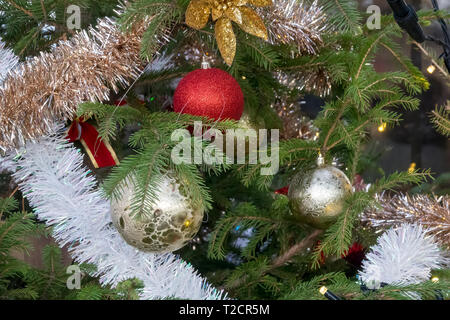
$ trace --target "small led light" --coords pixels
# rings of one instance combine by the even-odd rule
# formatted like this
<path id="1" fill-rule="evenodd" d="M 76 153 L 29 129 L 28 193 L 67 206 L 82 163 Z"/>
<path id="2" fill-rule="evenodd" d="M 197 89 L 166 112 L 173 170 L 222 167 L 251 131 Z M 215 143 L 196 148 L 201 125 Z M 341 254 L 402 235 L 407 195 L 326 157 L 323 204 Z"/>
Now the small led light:
<path id="1" fill-rule="evenodd" d="M 327 287 L 323 286 L 319 289 L 319 292 L 323 295 L 329 300 L 342 300 L 341 298 L 337 296 L 326 288 Z"/>
<path id="2" fill-rule="evenodd" d="M 379 133 L 380 132 L 384 132 L 387 126 L 387 125 L 386 123 L 382 123 L 378 128 Z"/>
<path id="3" fill-rule="evenodd" d="M 322 295 L 326 295 L 324 294 L 329 290 L 324 286 L 322 286 L 319 290 L 319 291 Z"/>
<path id="4" fill-rule="evenodd" d="M 431 280 L 434 284 L 435 283 L 439 282 L 439 278 L 436 276 L 435 276 L 431 278 Z"/>
<path id="5" fill-rule="evenodd" d="M 408 173 L 413 173 L 415 171 L 416 167 L 416 163 L 414 162 L 413 161 L 410 165 L 410 167 L 408 169 Z"/>
<path id="6" fill-rule="evenodd" d="M 246 80 L 246 76 L 242 76 L 242 79 L 245 80 Z"/>
<path id="7" fill-rule="evenodd" d="M 191 223 L 191 221 L 190 220 L 186 220 L 184 223 L 185 228 L 186 227 L 189 227 Z"/>
<path id="8" fill-rule="evenodd" d="M 319 150 L 317 161 L 316 160 L 317 166 L 323 166 L 325 164 L 325 160 L 320 151 Z"/>
<path id="9" fill-rule="evenodd" d="M 430 65 L 429 67 L 428 65 L 427 72 L 431 74 L 436 70 L 436 67 L 433 65 Z"/>

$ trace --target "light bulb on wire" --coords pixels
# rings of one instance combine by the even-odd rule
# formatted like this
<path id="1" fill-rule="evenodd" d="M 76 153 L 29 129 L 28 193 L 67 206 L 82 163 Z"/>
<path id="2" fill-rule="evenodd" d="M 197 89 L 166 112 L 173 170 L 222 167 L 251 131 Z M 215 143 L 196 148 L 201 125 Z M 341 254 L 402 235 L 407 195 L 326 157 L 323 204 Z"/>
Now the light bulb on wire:
<path id="1" fill-rule="evenodd" d="M 428 66 L 427 71 L 429 74 L 433 74 L 436 69 L 437 68 L 433 65 L 429 65 L 431 66 Z"/>
<path id="2" fill-rule="evenodd" d="M 377 129 L 380 133 L 384 132 L 387 126 L 387 124 L 383 122 Z"/>

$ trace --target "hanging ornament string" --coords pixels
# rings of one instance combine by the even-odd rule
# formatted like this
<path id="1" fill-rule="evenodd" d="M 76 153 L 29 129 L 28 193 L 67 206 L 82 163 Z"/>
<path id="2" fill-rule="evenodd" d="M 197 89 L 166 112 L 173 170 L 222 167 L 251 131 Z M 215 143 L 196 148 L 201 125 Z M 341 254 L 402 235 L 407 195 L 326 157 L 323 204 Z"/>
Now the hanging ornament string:
<path id="1" fill-rule="evenodd" d="M 97 270 L 91 274 L 98 277 L 102 284 L 115 286 L 121 281 L 132 278 L 137 278 L 143 281 L 144 285 L 140 298 L 145 299 L 158 299 L 170 297 L 185 299 L 226 299 L 226 293 L 212 288 L 195 270 L 190 264 L 183 261 L 173 254 L 156 254 L 142 252 L 127 244 L 112 225 L 111 221 L 109 201 L 103 198 L 96 186 L 98 182 L 83 165 L 83 155 L 62 137 L 41 139 L 36 142 L 30 142 L 26 144 L 27 151 L 18 162 L 19 169 L 13 176 L 20 184 L 21 191 L 26 195 L 38 218 L 46 222 L 47 226 L 53 226 L 53 236 L 61 247 L 68 244 L 71 256 L 79 263 L 91 263 L 97 265 Z"/>

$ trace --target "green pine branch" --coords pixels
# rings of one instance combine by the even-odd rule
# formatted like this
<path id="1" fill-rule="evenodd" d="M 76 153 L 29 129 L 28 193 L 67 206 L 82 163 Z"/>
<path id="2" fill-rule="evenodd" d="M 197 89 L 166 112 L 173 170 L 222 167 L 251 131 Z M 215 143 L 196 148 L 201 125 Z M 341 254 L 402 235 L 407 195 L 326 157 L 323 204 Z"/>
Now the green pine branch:
<path id="1" fill-rule="evenodd" d="M 450 104 L 448 103 L 447 102 L 447 107 L 436 108 L 435 110 L 431 112 L 431 120 L 433 123 L 437 131 L 443 135 L 447 137 L 450 137 L 450 107 L 449 109 Z"/>

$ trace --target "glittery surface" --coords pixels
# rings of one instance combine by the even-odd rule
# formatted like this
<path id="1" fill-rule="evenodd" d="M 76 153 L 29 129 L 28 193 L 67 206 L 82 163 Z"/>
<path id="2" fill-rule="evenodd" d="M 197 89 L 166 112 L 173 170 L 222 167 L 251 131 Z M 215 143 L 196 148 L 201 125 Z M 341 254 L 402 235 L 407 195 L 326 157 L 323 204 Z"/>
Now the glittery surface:
<path id="1" fill-rule="evenodd" d="M 209 19 L 209 14 L 210 16 L 211 9 L 208 5 L 208 0 L 194 0 L 189 3 L 186 13 L 186 23 L 193 28 L 197 29 L 201 29 L 205 27 Z"/>
<path id="2" fill-rule="evenodd" d="M 44 52 L 17 67 L 5 81 L 0 89 L 0 150 L 5 150 L 22 146 L 28 140 L 32 140 L 51 133 L 54 122 L 72 119 L 79 104 L 85 102 L 108 101 L 111 91 L 118 92 L 119 88 L 126 86 L 139 75 L 145 65 L 140 58 L 140 49 L 141 37 L 151 18 L 136 24 L 129 33 L 122 33 L 112 19 L 106 18 L 100 20 L 95 28 L 80 31 L 69 40 L 60 42 L 51 52 Z M 164 31 L 159 41 L 161 45 L 167 41 Z"/>
<path id="3" fill-rule="evenodd" d="M 183 247 L 193 238 L 200 228 L 203 218 L 203 211 L 197 210 L 192 207 L 188 198 L 184 195 L 181 186 L 172 178 L 165 177 L 160 185 L 159 189 L 156 193 L 158 201 L 151 207 L 152 215 L 139 217 L 132 216 L 131 204 L 134 193 L 131 182 L 124 190 L 121 200 L 113 200 L 111 204 L 111 217 L 114 225 L 127 243 L 143 251 L 160 253 L 165 252 L 172 252 Z"/>
<path id="4" fill-rule="evenodd" d="M 199 116 L 205 116 L 217 120 L 222 119 L 230 119 L 239 120 L 243 112 L 244 104 L 244 99 L 242 91 L 236 80 L 226 72 L 220 69 L 212 68 L 210 69 L 198 69 L 191 72 L 181 80 L 173 96 L 174 111 Z"/>
<path id="5" fill-rule="evenodd" d="M 177 54 L 176 58 L 177 62 L 182 63 L 188 62 L 192 65 L 201 65 L 202 61 L 206 61 L 212 66 L 218 65 L 221 61 L 220 57 L 216 51 L 206 48 L 205 44 L 199 41 L 192 41 L 182 47 L 182 48 Z"/>
<path id="6" fill-rule="evenodd" d="M 303 54 L 316 54 L 322 43 L 322 34 L 326 27 L 326 16 L 321 7 L 318 5 L 317 0 L 312 3 L 307 3 L 297 0 L 275 0 L 269 10 L 257 9 L 257 11 L 266 23 L 269 35 L 269 41 L 273 44 L 293 44 L 297 46 L 299 52 Z"/>
<path id="7" fill-rule="evenodd" d="M 248 7 L 241 7 L 240 10 L 242 15 L 242 19 L 243 23 L 239 25 L 244 31 L 248 33 L 256 36 L 266 40 L 268 39 L 267 31 L 263 21 L 256 12 L 252 9 Z"/>
<path id="8" fill-rule="evenodd" d="M 230 20 L 225 18 L 219 18 L 215 25 L 215 34 L 217 42 L 218 47 L 225 62 L 229 65 L 231 65 L 234 59 L 236 51 L 236 38 L 233 29 L 232 24 Z"/>
<path id="9" fill-rule="evenodd" d="M 340 170 L 332 166 L 327 166 L 308 171 L 299 173 L 295 176 L 290 184 L 288 194 L 290 208 L 294 215 L 302 221 L 316 228 L 326 228 L 337 219 L 338 215 L 342 212 L 344 202 L 343 201 L 344 197 L 352 192 L 352 188 L 351 183 L 345 174 Z"/>
<path id="10" fill-rule="evenodd" d="M 272 0 L 250 0 L 247 2 L 254 6 L 258 6 L 262 7 L 269 6 L 272 4 Z"/>
<path id="11" fill-rule="evenodd" d="M 244 5 L 249 3 L 255 6 L 269 6 L 273 2 L 270 0 L 191 0 L 186 12 L 185 17 L 186 24 L 195 29 L 201 29 L 205 27 L 208 21 L 210 11 L 213 19 L 216 23 L 215 28 L 215 34 L 220 52 L 225 62 L 230 66 L 233 62 L 236 50 L 236 40 L 232 26 L 231 21 L 235 22 L 246 32 L 266 40 L 268 39 L 267 31 L 263 21 L 253 9 Z"/>
<path id="12" fill-rule="evenodd" d="M 308 66 L 301 72 L 288 72 L 278 71 L 275 75 L 278 81 L 282 84 L 286 86 L 291 89 L 296 89 L 300 91 L 304 91 L 312 93 L 324 97 L 330 94 L 332 85 L 331 78 L 329 74 L 326 70 L 321 67 L 317 67 L 311 68 Z"/>
<path id="13" fill-rule="evenodd" d="M 369 208 L 361 215 L 361 219 L 364 226 L 374 228 L 381 231 L 405 223 L 420 224 L 427 228 L 428 233 L 432 234 L 435 238 L 441 244 L 450 249 L 450 195 L 438 196 L 432 196 L 424 194 L 418 194 L 414 195 L 402 194 L 391 195 L 385 194 L 379 194 L 377 198 L 382 208 Z"/>
<path id="14" fill-rule="evenodd" d="M 15 67 L 16 67 L 19 62 L 18 58 L 11 49 L 7 48 L 0 38 L 0 86 L 3 81 L 6 77 L 9 72 Z"/>
<path id="15" fill-rule="evenodd" d="M 281 95 L 276 97 L 276 100 L 271 104 L 271 108 L 278 114 L 283 123 L 283 128 L 280 134 L 280 139 L 290 139 L 295 138 L 307 140 L 317 140 L 319 136 L 319 132 L 318 128 L 314 126 L 313 121 L 303 114 L 301 110 L 302 106 L 297 96 L 294 101 L 289 95 Z"/>

